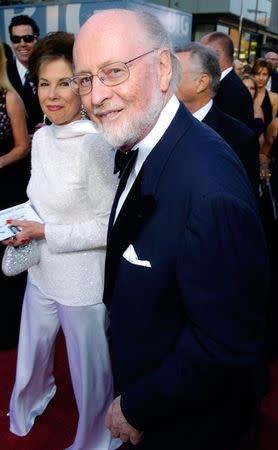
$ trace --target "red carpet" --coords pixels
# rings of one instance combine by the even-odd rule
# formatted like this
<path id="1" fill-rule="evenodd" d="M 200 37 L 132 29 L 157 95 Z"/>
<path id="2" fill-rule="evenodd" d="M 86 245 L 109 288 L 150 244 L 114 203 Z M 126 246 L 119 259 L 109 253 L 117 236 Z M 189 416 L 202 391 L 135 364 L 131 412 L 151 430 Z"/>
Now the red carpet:
<path id="1" fill-rule="evenodd" d="M 57 343 L 55 371 L 55 375 L 57 387 L 57 394 L 51 402 L 42 416 L 36 419 L 35 425 L 27 436 L 23 437 L 18 437 L 9 432 L 7 412 L 9 400 L 13 384 L 15 374 L 16 356 L 16 348 L 5 352 L 0 352 L 0 450 L 63 450 L 69 446 L 73 441 L 77 422 L 77 415 L 75 401 L 73 396 L 66 355 L 63 337 L 59 335 Z M 265 398 L 262 409 L 262 424 L 260 433 L 252 438 L 242 446 L 240 450 L 278 450 L 278 361 L 271 366 L 272 387 L 272 392 Z"/>
<path id="2" fill-rule="evenodd" d="M 71 382 L 68 373 L 68 364 L 65 355 L 65 349 L 62 335 L 59 335 L 56 352 L 55 376 L 57 387 L 57 393 L 52 401 L 51 401 L 43 415 L 36 419 L 35 425 L 27 436 L 23 437 L 18 437 L 9 432 L 8 418 L 6 415 L 8 408 L 9 400 L 14 380 L 16 361 L 16 349 L 0 353 L 0 377 L 1 381 L 0 390 L 0 410 L 1 414 L 0 421 L 0 448 L 4 450 L 62 450 L 69 446 L 73 441 L 77 422 L 77 415 L 75 401 L 72 391 Z"/>

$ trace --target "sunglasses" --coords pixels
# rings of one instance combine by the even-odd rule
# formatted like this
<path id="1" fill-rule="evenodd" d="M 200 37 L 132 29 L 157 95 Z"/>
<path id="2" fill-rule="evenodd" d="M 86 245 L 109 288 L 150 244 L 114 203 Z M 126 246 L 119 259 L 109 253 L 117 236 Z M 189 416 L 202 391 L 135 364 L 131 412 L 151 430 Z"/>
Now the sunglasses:
<path id="1" fill-rule="evenodd" d="M 17 44 L 21 42 L 22 39 L 25 43 L 31 43 L 38 37 L 35 35 L 25 35 L 21 36 L 17 35 L 12 35 L 10 38 L 12 43 Z"/>

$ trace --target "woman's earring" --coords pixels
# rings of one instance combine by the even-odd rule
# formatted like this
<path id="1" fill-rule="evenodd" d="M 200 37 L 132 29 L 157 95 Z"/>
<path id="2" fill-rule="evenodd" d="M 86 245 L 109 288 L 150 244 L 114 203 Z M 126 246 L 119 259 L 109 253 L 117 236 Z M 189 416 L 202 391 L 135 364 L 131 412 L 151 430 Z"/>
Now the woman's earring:
<path id="1" fill-rule="evenodd" d="M 81 119 L 89 119 L 89 117 L 86 110 L 82 104 L 80 110 L 81 115 Z"/>
<path id="2" fill-rule="evenodd" d="M 46 125 L 47 116 L 45 113 L 43 116 L 43 125 Z"/>

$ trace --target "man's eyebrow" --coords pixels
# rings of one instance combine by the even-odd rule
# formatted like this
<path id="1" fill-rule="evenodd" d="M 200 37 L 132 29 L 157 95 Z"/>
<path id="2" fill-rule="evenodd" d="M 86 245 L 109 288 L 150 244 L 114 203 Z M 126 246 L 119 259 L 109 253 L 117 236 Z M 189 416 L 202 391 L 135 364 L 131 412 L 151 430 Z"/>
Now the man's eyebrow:
<path id="1" fill-rule="evenodd" d="M 91 74 L 93 73 L 89 70 L 82 70 L 77 72 L 76 70 L 74 73 L 76 75 L 86 75 Z"/>
<path id="2" fill-rule="evenodd" d="M 117 63 L 121 62 L 125 63 L 128 59 L 129 58 L 114 58 L 114 60 L 107 60 L 103 62 L 99 65 L 97 67 L 95 73 L 99 70 L 108 65 Z M 89 68 L 88 70 L 83 69 L 79 71 L 77 71 L 76 70 L 75 75 L 92 74 L 92 72 Z"/>

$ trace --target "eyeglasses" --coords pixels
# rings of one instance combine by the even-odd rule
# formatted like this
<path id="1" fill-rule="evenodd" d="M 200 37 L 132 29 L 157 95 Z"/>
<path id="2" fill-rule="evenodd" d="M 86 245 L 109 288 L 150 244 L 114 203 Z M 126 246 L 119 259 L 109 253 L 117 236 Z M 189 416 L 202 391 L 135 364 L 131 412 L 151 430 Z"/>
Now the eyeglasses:
<path id="1" fill-rule="evenodd" d="M 21 36 L 17 35 L 12 35 L 10 38 L 12 43 L 17 44 L 21 42 L 22 39 L 25 43 L 31 43 L 38 37 L 35 35 L 25 35 Z"/>
<path id="2" fill-rule="evenodd" d="M 87 94 L 91 92 L 93 87 L 93 77 L 97 76 L 100 81 L 105 85 L 110 87 L 118 85 L 122 83 L 128 79 L 130 75 L 130 71 L 127 65 L 142 57 L 147 55 L 157 50 L 158 49 L 153 49 L 130 60 L 126 62 L 117 62 L 109 64 L 99 69 L 96 74 L 87 74 L 79 75 L 72 77 L 69 81 L 70 86 L 74 93 L 81 96 Z"/>

